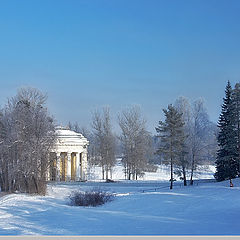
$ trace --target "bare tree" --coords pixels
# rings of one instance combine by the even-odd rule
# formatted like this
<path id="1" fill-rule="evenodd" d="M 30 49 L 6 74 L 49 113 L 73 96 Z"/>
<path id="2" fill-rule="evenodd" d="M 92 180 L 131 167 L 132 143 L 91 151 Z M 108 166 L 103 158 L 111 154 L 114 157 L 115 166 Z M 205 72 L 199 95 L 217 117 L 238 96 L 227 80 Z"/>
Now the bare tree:
<path id="1" fill-rule="evenodd" d="M 79 133 L 83 134 L 84 137 L 87 137 L 85 133 L 87 132 L 83 131 L 86 129 L 84 128 L 79 126 L 78 122 L 73 123 L 69 121 L 68 124 L 68 126 L 67 127 L 71 130 L 76 132 Z"/>
<path id="2" fill-rule="evenodd" d="M 0 186 L 1 190 L 6 191 L 8 190 L 8 173 L 7 160 L 5 157 L 5 153 L 6 149 L 5 148 L 6 138 L 7 131 L 4 123 L 5 121 L 4 117 L 3 110 L 1 110 L 0 115 Z"/>
<path id="3" fill-rule="evenodd" d="M 48 156 L 55 142 L 55 132 L 53 123 L 53 119 L 49 115 L 45 105 L 46 101 L 46 96 L 36 89 L 30 88 L 24 88 L 19 90 L 16 96 L 8 100 L 8 102 L 3 111 L 1 119 L 1 128 L 4 132 L 1 143 L 0 162 L 1 188 L 6 191 L 16 191 L 31 193 L 37 193 L 44 194 L 46 189 L 46 174 L 49 164 L 49 158 Z"/>
<path id="4" fill-rule="evenodd" d="M 93 132 L 95 140 L 94 141 L 96 148 L 95 148 L 99 163 L 102 168 L 102 178 L 104 179 L 108 179 L 112 177 L 108 175 L 112 175 L 112 169 L 114 166 L 116 161 L 115 154 L 115 138 L 112 132 L 112 130 L 110 118 L 110 112 L 108 107 L 104 107 L 106 108 L 103 108 L 102 114 L 96 110 L 93 114 L 92 124 Z"/>
<path id="5" fill-rule="evenodd" d="M 191 105 L 188 99 L 184 97 L 181 97 L 176 100 L 175 105 L 177 109 L 182 115 L 183 120 L 185 124 L 184 127 L 184 132 L 186 137 L 185 142 L 187 153 L 184 161 L 182 165 L 185 165 L 186 169 L 190 170 L 190 184 L 193 185 L 193 179 L 194 171 L 198 165 L 206 163 L 208 164 L 214 162 L 216 158 L 217 140 L 217 128 L 216 124 L 212 123 L 209 119 L 207 111 L 204 105 L 204 101 L 202 98 L 195 100 Z"/>
<path id="6" fill-rule="evenodd" d="M 207 140 L 207 133 L 209 130 L 209 125 L 210 123 L 208 115 L 206 110 L 204 106 L 204 102 L 203 99 L 199 99 L 195 101 L 194 101 L 192 109 L 192 124 L 190 133 L 190 137 L 189 146 L 191 163 L 190 184 L 191 186 L 193 183 L 193 178 L 194 170 L 196 166 L 201 160 L 204 156 L 204 152 L 208 146 L 209 144 Z"/>
<path id="7" fill-rule="evenodd" d="M 125 171 L 125 178 L 129 179 L 136 179 L 137 181 L 138 176 L 143 175 L 146 168 L 148 164 L 148 160 L 150 157 L 151 146 L 152 142 L 151 141 L 151 137 L 145 126 L 146 122 L 141 115 L 140 108 L 136 106 L 132 106 L 122 111 L 118 118 L 120 128 L 122 133 L 121 134 L 120 139 L 122 143 L 123 153 L 123 158 L 122 160 L 124 165 Z"/>
<path id="8" fill-rule="evenodd" d="M 90 168 L 95 165 L 98 165 L 100 162 L 100 156 L 98 151 L 97 144 L 94 134 L 95 133 L 90 132 L 87 128 L 78 124 L 78 122 L 73 123 L 69 121 L 68 126 L 69 129 L 78 133 L 80 133 L 85 137 L 87 138 L 89 142 L 88 149 L 88 165 Z"/>

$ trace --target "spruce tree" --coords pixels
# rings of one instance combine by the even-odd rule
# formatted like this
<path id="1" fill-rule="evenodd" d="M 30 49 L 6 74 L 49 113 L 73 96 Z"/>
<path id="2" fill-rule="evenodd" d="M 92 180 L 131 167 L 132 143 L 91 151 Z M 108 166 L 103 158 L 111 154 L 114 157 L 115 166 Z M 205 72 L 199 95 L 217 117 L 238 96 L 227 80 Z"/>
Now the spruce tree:
<path id="1" fill-rule="evenodd" d="M 233 114 L 236 131 L 237 139 L 237 156 L 236 160 L 238 176 L 240 176 L 240 83 L 237 83 L 232 93 L 233 109 Z"/>
<path id="2" fill-rule="evenodd" d="M 179 157 L 182 153 L 183 151 L 184 139 L 184 133 L 183 129 L 184 123 L 182 119 L 182 114 L 177 111 L 172 105 L 168 105 L 168 109 L 163 109 L 163 111 L 165 115 L 165 122 L 159 121 L 159 126 L 155 130 L 159 133 L 159 137 L 161 137 L 162 146 L 158 149 L 157 153 L 159 154 L 163 154 L 165 158 L 166 161 L 170 163 L 171 167 L 170 189 L 174 188 L 173 187 L 173 165 L 178 162 Z"/>
<path id="3" fill-rule="evenodd" d="M 232 90 L 230 82 L 228 81 L 225 92 L 225 98 L 223 98 L 223 102 L 222 109 L 219 119 L 218 124 L 219 129 L 220 129 L 217 140 L 218 140 L 219 149 L 217 153 L 216 168 L 215 178 L 219 181 L 229 179 L 231 183 L 231 179 L 236 177 L 237 173 L 237 155 L 238 157 L 237 150 L 237 136 L 235 120 L 234 107 L 232 96 Z"/>

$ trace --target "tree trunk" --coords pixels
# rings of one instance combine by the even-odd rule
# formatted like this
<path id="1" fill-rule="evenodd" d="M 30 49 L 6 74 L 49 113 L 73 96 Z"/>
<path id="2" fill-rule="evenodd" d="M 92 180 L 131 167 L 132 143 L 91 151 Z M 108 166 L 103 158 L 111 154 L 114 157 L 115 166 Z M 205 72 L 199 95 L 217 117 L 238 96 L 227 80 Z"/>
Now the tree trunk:
<path id="1" fill-rule="evenodd" d="M 194 153 L 192 157 L 192 161 L 191 174 L 190 181 L 190 185 L 193 185 L 193 174 L 195 161 L 195 157 Z"/>
<path id="2" fill-rule="evenodd" d="M 106 166 L 106 172 L 105 170 L 106 174 L 106 181 L 108 178 L 108 168 Z"/>
<path id="3" fill-rule="evenodd" d="M 111 167 L 110 174 L 111 180 L 113 178 L 112 173 L 113 175 L 112 169 Z"/>
<path id="4" fill-rule="evenodd" d="M 28 193 L 30 193 L 29 188 L 29 186 L 28 181 L 26 177 L 24 177 L 25 188 L 25 192 Z"/>
<path id="5" fill-rule="evenodd" d="M 3 185 L 3 180 L 1 172 L 0 174 L 0 192 L 2 190 L 3 192 L 4 188 Z"/>
<path id="6" fill-rule="evenodd" d="M 104 166 L 102 166 L 102 178 L 104 181 Z"/>
<path id="7" fill-rule="evenodd" d="M 233 187 L 232 179 L 230 179 L 230 187 Z"/>
<path id="8" fill-rule="evenodd" d="M 33 176 L 32 177 L 36 190 L 36 193 L 39 193 L 39 190 L 36 178 Z"/>
<path id="9" fill-rule="evenodd" d="M 183 176 L 184 186 L 187 186 L 186 173 L 185 166 L 182 166 Z"/>
<path id="10" fill-rule="evenodd" d="M 171 174 L 170 185 L 170 189 L 174 188 L 173 187 L 173 160 L 171 156 Z"/>
<path id="11" fill-rule="evenodd" d="M 5 171 L 6 169 L 5 176 L 5 191 L 10 191 L 9 182 L 10 178 L 9 180 L 9 171 L 7 165 L 5 165 Z"/>

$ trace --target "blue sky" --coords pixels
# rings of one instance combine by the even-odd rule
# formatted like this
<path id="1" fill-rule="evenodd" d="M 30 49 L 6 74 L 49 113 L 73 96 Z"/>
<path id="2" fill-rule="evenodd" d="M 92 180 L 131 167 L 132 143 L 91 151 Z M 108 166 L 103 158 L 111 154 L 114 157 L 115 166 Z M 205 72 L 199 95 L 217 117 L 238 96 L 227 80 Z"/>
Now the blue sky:
<path id="1" fill-rule="evenodd" d="M 3 106 L 7 98 L 15 95 L 17 89 L 23 86 L 35 87 L 48 94 L 48 104 L 50 112 L 62 124 L 72 121 L 88 127 L 91 120 L 91 112 L 96 109 L 108 104 L 112 111 L 113 119 L 116 125 L 116 115 L 121 109 L 130 104 L 140 104 L 148 123 L 148 129 L 153 132 L 159 120 L 163 118 L 162 111 L 168 104 L 174 102 L 178 96 L 186 96 L 193 100 L 201 96 L 205 99 L 211 120 L 217 121 L 224 94 L 224 89 L 228 79 L 234 84 L 240 80 L 240 1 L 202 0 L 175 0 L 74 0 L 0 1 L 0 104 Z"/>

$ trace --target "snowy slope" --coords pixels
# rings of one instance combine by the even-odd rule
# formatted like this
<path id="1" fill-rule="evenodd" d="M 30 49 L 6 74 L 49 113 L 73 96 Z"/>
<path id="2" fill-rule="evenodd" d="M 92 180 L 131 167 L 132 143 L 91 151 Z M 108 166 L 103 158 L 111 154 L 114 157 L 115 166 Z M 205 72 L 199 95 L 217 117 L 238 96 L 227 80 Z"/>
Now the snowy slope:
<path id="1" fill-rule="evenodd" d="M 175 187 L 172 191 L 168 189 L 169 182 L 163 182 L 149 181 L 134 183 L 135 182 L 99 183 L 95 182 L 68 184 L 49 184 L 48 189 L 48 195 L 44 197 L 36 196 L 29 196 L 22 194 L 12 194 L 0 198 L 0 235 L 26 234 L 55 235 L 147 235 L 184 235 L 189 234 L 212 235 L 210 234 L 233 235 L 240 234 L 239 211 L 240 213 L 240 183 L 239 179 L 235 179 L 233 188 L 228 187 L 228 182 L 223 182 L 199 183 L 194 186 L 184 187 L 175 181 Z M 67 205 L 67 197 L 73 189 L 78 189 L 85 190 L 97 186 L 115 193 L 116 196 L 114 201 L 99 207 L 75 207 Z"/>

